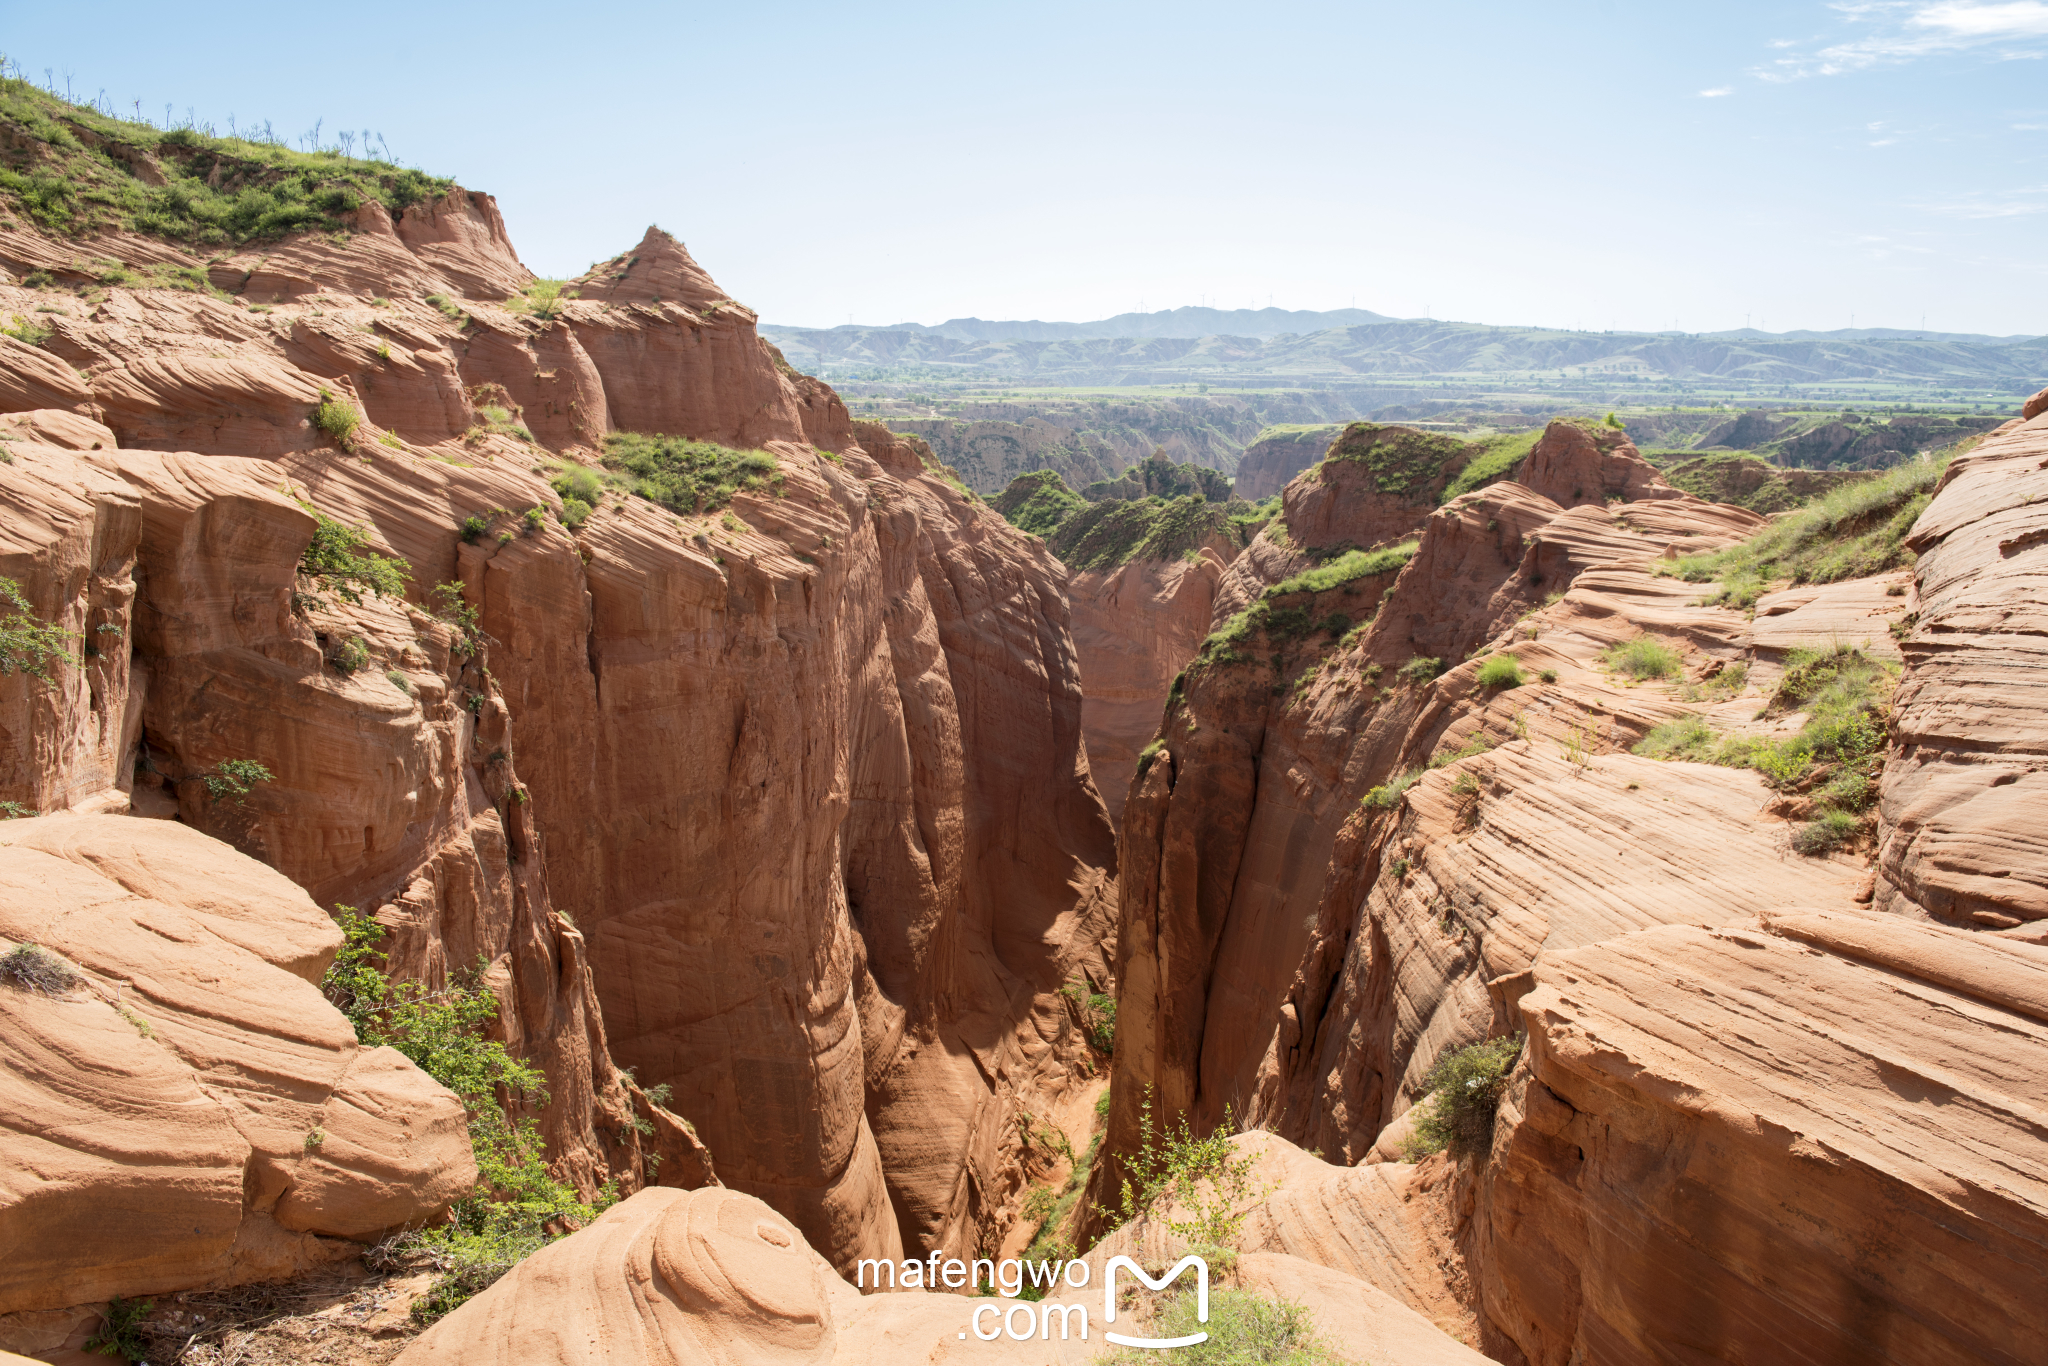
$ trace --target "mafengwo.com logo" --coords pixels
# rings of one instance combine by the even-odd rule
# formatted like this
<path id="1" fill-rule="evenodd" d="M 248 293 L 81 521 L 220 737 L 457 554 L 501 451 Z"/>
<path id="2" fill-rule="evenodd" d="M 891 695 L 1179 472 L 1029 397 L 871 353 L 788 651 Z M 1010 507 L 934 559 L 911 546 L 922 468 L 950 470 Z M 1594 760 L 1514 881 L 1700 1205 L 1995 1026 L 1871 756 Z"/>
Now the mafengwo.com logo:
<path id="1" fill-rule="evenodd" d="M 957 1336 L 991 1342 L 1007 1337 L 1013 1341 L 1052 1340 L 1055 1322 L 1060 1340 L 1089 1338 L 1088 1307 L 1084 1304 L 1054 1304 L 1016 1299 L 1027 1283 L 1042 1296 L 1050 1294 L 1062 1284 L 1075 1289 L 1087 1288 L 1092 1269 L 1080 1259 L 1065 1262 L 976 1259 L 971 1264 L 958 1259 L 939 1261 L 943 1254 L 934 1250 L 925 1261 L 896 1262 L 868 1259 L 856 1263 L 856 1285 L 862 1288 L 921 1289 L 962 1289 L 971 1284 L 1016 1301 L 1008 1306 L 982 1303 L 971 1311 L 970 1328 Z M 1104 1339 L 1120 1346 L 1161 1350 L 1200 1344 L 1208 1339 L 1206 1330 L 1175 1338 L 1139 1337 L 1108 1330 L 1117 1318 L 1117 1272 L 1123 1268 L 1151 1291 L 1163 1291 L 1191 1267 L 1196 1273 L 1197 1323 L 1208 1321 L 1209 1272 L 1205 1259 L 1189 1254 L 1156 1280 L 1129 1256 L 1110 1258 L 1104 1271 Z"/>

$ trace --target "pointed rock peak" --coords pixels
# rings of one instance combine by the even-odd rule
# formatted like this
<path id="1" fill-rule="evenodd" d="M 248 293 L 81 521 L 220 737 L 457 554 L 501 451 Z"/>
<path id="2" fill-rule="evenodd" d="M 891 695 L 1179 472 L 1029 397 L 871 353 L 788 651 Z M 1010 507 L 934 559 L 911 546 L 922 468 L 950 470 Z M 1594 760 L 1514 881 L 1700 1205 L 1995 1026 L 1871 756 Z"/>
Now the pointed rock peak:
<path id="1" fill-rule="evenodd" d="M 599 264 L 574 283 L 580 298 L 621 303 L 674 302 L 699 311 L 716 302 L 731 302 L 710 275 L 691 257 L 681 240 L 652 225 L 636 248 Z"/>

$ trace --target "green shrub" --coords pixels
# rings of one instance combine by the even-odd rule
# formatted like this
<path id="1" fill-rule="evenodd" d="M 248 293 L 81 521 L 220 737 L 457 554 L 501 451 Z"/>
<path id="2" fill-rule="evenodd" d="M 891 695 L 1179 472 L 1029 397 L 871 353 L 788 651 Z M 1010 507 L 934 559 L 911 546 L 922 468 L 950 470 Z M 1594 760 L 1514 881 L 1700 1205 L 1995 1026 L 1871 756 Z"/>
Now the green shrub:
<path id="1" fill-rule="evenodd" d="M 1084 1035 L 1095 1050 L 1106 1056 L 1114 1054 L 1117 1002 L 1113 995 L 1094 992 L 1085 981 L 1074 980 L 1061 987 L 1061 994 L 1074 1003 Z"/>
<path id="2" fill-rule="evenodd" d="M 1662 760 L 1687 760 L 1710 763 L 1714 752 L 1716 734 L 1705 718 L 1695 714 L 1690 714 L 1652 728 L 1633 749 L 1635 754 Z"/>
<path id="3" fill-rule="evenodd" d="M 1259 1196 L 1252 1189 L 1251 1174 L 1256 1159 L 1236 1155 L 1230 1140 L 1236 1124 L 1232 1109 L 1226 1105 L 1222 1121 L 1207 1137 L 1196 1139 L 1184 1114 L 1171 1125 L 1156 1125 L 1153 1115 L 1153 1092 L 1148 1083 L 1141 1103 L 1140 1149 L 1127 1160 L 1114 1219 L 1118 1227 L 1153 1211 L 1179 1204 L 1189 1210 L 1186 1219 L 1168 1221 L 1168 1231 L 1186 1241 L 1234 1247 L 1250 1206 Z"/>
<path id="4" fill-rule="evenodd" d="M 0 980 L 18 989 L 54 997 L 64 995 L 76 987 L 81 979 L 66 961 L 35 944 L 19 944 L 0 957 Z"/>
<path id="5" fill-rule="evenodd" d="M 742 451 L 707 442 L 678 437 L 615 432 L 605 438 L 605 465 L 631 476 L 633 493 L 686 516 L 723 509 L 739 491 L 779 485 L 782 478 L 774 455 L 764 450 Z"/>
<path id="6" fill-rule="evenodd" d="M 1410 1155 L 1425 1155 L 1449 1147 L 1455 1155 L 1484 1154 L 1490 1143 L 1499 1100 L 1509 1072 L 1522 1051 L 1522 1037 L 1518 1035 L 1485 1041 L 1449 1051 L 1438 1059 L 1424 1082 L 1429 1094 L 1419 1103 Z"/>
<path id="7" fill-rule="evenodd" d="M 1539 680 L 1546 684 L 1554 684 L 1558 682 L 1559 676 L 1558 671 L 1552 668 L 1545 668 L 1539 672 Z"/>
<path id="8" fill-rule="evenodd" d="M 1606 650 L 1601 657 L 1602 663 L 1610 670 L 1638 680 L 1660 679 L 1674 676 L 1682 670 L 1682 661 L 1678 652 L 1650 635 L 1645 634 Z"/>
<path id="9" fill-rule="evenodd" d="M 474 514 L 464 519 L 460 526 L 460 537 L 465 543 L 474 544 L 489 530 L 490 520 L 481 514 Z"/>
<path id="10" fill-rule="evenodd" d="M 10 800 L 0 800 L 0 819 L 18 819 L 34 817 L 40 814 L 38 810 Z"/>
<path id="11" fill-rule="evenodd" d="M 1793 848 L 1802 855 L 1817 856 L 1829 853 L 1854 839 L 1862 829 L 1862 823 L 1859 817 L 1846 811 L 1828 810 L 1797 831 L 1793 839 Z"/>
<path id="12" fill-rule="evenodd" d="M 386 678 L 397 690 L 409 697 L 412 695 L 412 685 L 408 676 L 400 670 L 395 669 L 387 670 Z"/>
<path id="13" fill-rule="evenodd" d="M 209 772 L 199 775 L 211 800 L 218 804 L 241 806 L 256 784 L 274 780 L 274 774 L 264 765 L 254 760 L 238 759 L 222 761 Z"/>
<path id="14" fill-rule="evenodd" d="M 1476 680 L 1479 686 L 1489 688 L 1513 688 L 1519 686 L 1526 680 L 1518 663 L 1512 656 L 1496 653 L 1483 662 L 1477 673 Z"/>
<path id="15" fill-rule="evenodd" d="M 308 507 L 316 519 L 316 528 L 299 565 L 299 572 L 316 580 L 324 588 L 331 589 L 346 601 L 357 605 L 362 602 L 361 592 L 366 590 L 381 596 L 401 598 L 410 567 L 404 559 L 379 555 L 369 551 L 370 535 L 365 529 L 332 519 Z"/>
<path id="16" fill-rule="evenodd" d="M 86 1350 L 135 1362 L 145 1361 L 150 1347 L 144 1338 L 142 1326 L 153 1308 L 153 1300 L 125 1300 L 117 1296 L 110 1301 L 100 1326 L 85 1344 Z"/>
<path id="17" fill-rule="evenodd" d="M 1859 813 L 1867 809 L 1876 799 L 1877 789 L 1869 776 L 1853 769 L 1844 769 L 1817 792 L 1816 798 L 1823 806 L 1836 811 Z"/>
<path id="18" fill-rule="evenodd" d="M 1432 682 L 1446 671 L 1446 664 L 1441 658 L 1414 656 L 1397 671 L 1397 677 L 1407 683 L 1417 685 Z"/>
<path id="19" fill-rule="evenodd" d="M 0 677 L 20 673 L 47 683 L 52 681 L 50 667 L 54 662 L 71 658 L 66 645 L 73 635 L 58 627 L 44 623 L 34 616 L 32 606 L 24 597 L 16 580 L 0 576 Z"/>
<path id="20" fill-rule="evenodd" d="M 360 415 L 354 406 L 336 397 L 323 387 L 320 391 L 320 401 L 311 414 L 311 424 L 345 450 L 350 448 L 353 436 L 360 422 Z"/>
<path id="21" fill-rule="evenodd" d="M 516 311 L 523 311 L 540 320 L 551 320 L 557 317 L 567 281 L 558 279 L 538 278 L 524 288 L 522 295 L 508 301 L 507 307 Z"/>
<path id="22" fill-rule="evenodd" d="M 41 347 L 55 331 L 51 325 L 16 314 L 12 316 L 12 326 L 0 327 L 0 335 L 10 336 L 30 346 Z"/>
<path id="23" fill-rule="evenodd" d="M 329 658 L 330 663 L 342 676 L 347 677 L 367 666 L 370 661 L 370 654 L 365 640 L 359 636 L 352 636 L 341 642 Z"/>
<path id="24" fill-rule="evenodd" d="M 1397 805 L 1408 788 L 1428 771 L 1424 769 L 1414 769 L 1390 779 L 1387 783 L 1371 788 L 1362 800 L 1362 805 L 1372 809 L 1388 809 Z"/>
<path id="25" fill-rule="evenodd" d="M 1348 1360 L 1318 1337 L 1312 1314 L 1298 1302 L 1270 1298 L 1246 1289 L 1219 1287 L 1209 1291 L 1207 1322 L 1198 1321 L 1199 1303 L 1196 1295 L 1177 1289 L 1161 1299 L 1146 1331 L 1150 1336 L 1176 1338 L 1206 1332 L 1208 1339 L 1192 1346 L 1167 1350 L 1123 1348 L 1104 1360 L 1104 1366 L 1311 1366 L 1346 1366 Z"/>
<path id="26" fill-rule="evenodd" d="M 1151 765 L 1157 756 L 1166 747 L 1163 738 L 1155 738 L 1140 751 L 1136 763 L 1136 777 L 1141 778 L 1148 772 Z"/>
<path id="27" fill-rule="evenodd" d="M 411 983 L 393 983 L 384 971 L 383 926 L 346 906 L 335 909 L 345 942 L 321 984 L 328 1000 L 344 1013 L 364 1046 L 391 1046 L 462 1099 L 480 1179 L 472 1192 L 455 1204 L 451 1224 L 406 1235 L 407 1247 L 427 1254 L 442 1275 L 411 1311 L 420 1323 L 432 1322 L 491 1284 L 525 1256 L 552 1240 L 548 1229 L 585 1225 L 617 1199 L 609 1183 L 590 1201 L 549 1174 L 537 1120 L 508 1109 L 505 1102 L 539 1110 L 548 1103 L 542 1074 L 486 1035 L 500 1014 L 496 997 L 479 983 L 481 968 L 435 993 Z"/>

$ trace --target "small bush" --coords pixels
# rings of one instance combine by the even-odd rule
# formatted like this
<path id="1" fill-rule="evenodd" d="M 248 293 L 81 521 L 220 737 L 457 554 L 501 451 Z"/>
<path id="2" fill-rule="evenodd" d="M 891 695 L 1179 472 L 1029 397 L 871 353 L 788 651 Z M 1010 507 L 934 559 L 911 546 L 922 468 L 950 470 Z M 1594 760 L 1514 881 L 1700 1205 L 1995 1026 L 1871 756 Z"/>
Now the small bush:
<path id="1" fill-rule="evenodd" d="M 1449 1147 L 1455 1155 L 1484 1153 L 1490 1143 L 1501 1091 L 1522 1047 L 1522 1036 L 1516 1035 L 1487 1041 L 1452 1050 L 1438 1059 L 1424 1083 L 1429 1093 L 1420 1104 L 1410 1151 L 1421 1156 Z"/>
<path id="2" fill-rule="evenodd" d="M 366 641 L 361 636 L 352 636 L 340 643 L 329 658 L 330 663 L 342 676 L 347 677 L 367 666 L 371 660 Z"/>
<path id="3" fill-rule="evenodd" d="M 18 672 L 46 683 L 51 682 L 50 666 L 57 661 L 71 658 L 65 644 L 72 635 L 58 627 L 41 622 L 33 614 L 32 606 L 22 595 L 18 581 L 0 576 L 0 678 Z"/>
<path id="4" fill-rule="evenodd" d="M 1370 789 L 1361 801 L 1369 809 L 1388 809 L 1397 805 L 1408 788 L 1424 774 L 1425 769 L 1414 769 Z"/>
<path id="5" fill-rule="evenodd" d="M 1198 1321 L 1199 1303 L 1195 1294 L 1176 1290 L 1163 1299 L 1151 1319 L 1147 1335 L 1174 1338 L 1207 1332 L 1206 1341 L 1165 1352 L 1140 1348 L 1124 1348 L 1104 1360 L 1104 1366 L 1154 1366 L 1162 1361 L 1197 1366 L 1344 1366 L 1349 1361 L 1318 1337 L 1312 1314 L 1298 1302 L 1270 1298 L 1242 1288 L 1215 1288 L 1209 1292 L 1207 1322 Z"/>
<path id="6" fill-rule="evenodd" d="M 1832 852 L 1853 840 L 1861 831 L 1862 823 L 1859 817 L 1846 811 L 1826 810 L 1816 819 L 1800 828 L 1793 837 L 1793 847 L 1800 855 L 1819 856 Z"/>
<path id="7" fill-rule="evenodd" d="M 1660 679 L 1675 676 L 1681 671 L 1682 661 L 1677 651 L 1653 637 L 1645 634 L 1611 648 L 1601 655 L 1602 662 L 1608 669 L 1638 680 Z"/>
<path id="8" fill-rule="evenodd" d="M 409 697 L 413 694 L 410 678 L 403 672 L 395 668 L 387 671 L 386 678 L 397 690 Z"/>
<path id="9" fill-rule="evenodd" d="M 1185 1241 L 1235 1246 L 1250 1206 L 1259 1196 L 1252 1190 L 1251 1175 L 1256 1159 L 1236 1155 L 1230 1139 L 1236 1127 L 1233 1111 L 1226 1105 L 1222 1122 L 1206 1138 L 1195 1138 L 1184 1114 L 1172 1126 L 1154 1123 L 1152 1088 L 1147 1084 L 1142 1103 L 1139 1151 L 1129 1158 L 1114 1218 L 1118 1227 L 1153 1211 L 1180 1203 L 1190 1211 L 1186 1219 L 1169 1221 L 1168 1230 Z"/>
<path id="10" fill-rule="evenodd" d="M 1716 735 L 1713 729 L 1702 716 L 1688 715 L 1653 727 L 1633 749 L 1635 754 L 1662 760 L 1690 760 L 1702 762 L 1711 762 Z"/>
<path id="11" fill-rule="evenodd" d="M 1477 682 L 1481 687 L 1506 689 L 1520 686 L 1526 680 L 1518 662 L 1511 656 L 1497 653 L 1484 661 L 1477 673 Z"/>
<path id="12" fill-rule="evenodd" d="M 488 531 L 490 523 L 488 518 L 480 514 L 475 514 L 464 519 L 460 526 L 460 536 L 465 543 L 474 544 Z"/>
<path id="13" fill-rule="evenodd" d="M 142 1326 L 153 1308 L 153 1300 L 126 1300 L 116 1296 L 110 1302 L 99 1328 L 85 1344 L 85 1349 L 135 1362 L 144 1362 L 149 1352 L 149 1345 L 144 1339 Z"/>
<path id="14" fill-rule="evenodd" d="M 405 560 L 369 552 L 370 536 L 365 529 L 332 519 L 310 508 L 317 522 L 314 535 L 301 559 L 299 570 L 350 603 L 361 604 L 363 591 L 394 598 L 402 597 L 410 566 Z"/>
<path id="15" fill-rule="evenodd" d="M 492 1284 L 520 1260 L 553 1239 L 549 1230 L 585 1225 L 617 1199 L 609 1184 L 590 1202 L 549 1173 L 537 1121 L 506 1106 L 543 1109 L 548 1100 L 541 1073 L 486 1036 L 500 1015 L 497 1000 L 472 971 L 438 992 L 391 980 L 384 972 L 383 927 L 372 918 L 344 905 L 335 909 L 345 942 L 321 983 L 326 997 L 349 1019 L 363 1045 L 392 1047 L 461 1098 L 469 1117 L 469 1135 L 479 1172 L 477 1188 L 455 1204 L 451 1224 L 404 1236 L 403 1250 L 426 1254 L 441 1274 L 426 1296 L 412 1305 L 414 1320 L 431 1323 Z"/>
<path id="16" fill-rule="evenodd" d="M 508 302 L 507 306 L 515 311 L 523 311 L 540 320 L 551 320 L 557 317 L 567 281 L 558 279 L 538 278 L 525 288 L 523 295 Z"/>
<path id="17" fill-rule="evenodd" d="M 1558 671 L 1552 668 L 1544 668 L 1538 675 L 1541 682 L 1548 684 L 1554 684 L 1558 682 L 1559 676 Z"/>
<path id="18" fill-rule="evenodd" d="M 215 803 L 239 806 L 245 804 L 248 795 L 258 783 L 273 781 L 275 775 L 264 765 L 255 760 L 224 760 L 209 772 L 199 775 L 210 797 Z"/>
<path id="19" fill-rule="evenodd" d="M 1405 682 L 1417 685 L 1432 682 L 1446 671 L 1446 664 L 1441 658 L 1414 656 L 1397 671 L 1397 677 Z"/>
<path id="20" fill-rule="evenodd" d="M 53 335 L 54 329 L 51 325 L 16 314 L 12 317 L 12 326 L 0 327 L 0 335 L 10 336 L 30 346 L 40 347 Z"/>
<path id="21" fill-rule="evenodd" d="M 79 984 L 81 978 L 62 958 L 34 944 L 20 944 L 0 957 L 0 981 L 4 981 L 18 989 L 54 997 L 66 994 Z"/>
<path id="22" fill-rule="evenodd" d="M 323 388 L 320 392 L 320 401 L 311 414 L 312 425 L 343 449 L 349 448 L 360 421 L 360 415 L 354 406 L 338 398 Z"/>
<path id="23" fill-rule="evenodd" d="M 1082 1031 L 1092 1047 L 1105 1056 L 1113 1055 L 1114 1049 L 1117 1012 L 1117 1001 L 1113 995 L 1093 992 L 1085 981 L 1069 981 L 1061 989 L 1061 994 L 1073 1002 L 1080 1018 Z"/>

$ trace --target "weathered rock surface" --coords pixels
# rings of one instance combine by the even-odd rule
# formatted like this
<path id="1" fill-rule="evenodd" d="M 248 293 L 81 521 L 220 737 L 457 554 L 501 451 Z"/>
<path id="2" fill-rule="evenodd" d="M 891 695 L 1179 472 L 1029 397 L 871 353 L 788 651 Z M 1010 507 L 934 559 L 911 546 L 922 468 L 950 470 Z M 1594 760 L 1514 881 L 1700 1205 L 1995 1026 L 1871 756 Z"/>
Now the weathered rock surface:
<path id="1" fill-rule="evenodd" d="M 1068 588 L 1083 690 L 1082 719 L 1091 773 L 1113 823 L 1119 820 L 1140 752 L 1157 732 L 1161 710 L 1176 675 L 1193 658 L 1210 629 L 1217 589 L 1229 561 L 1215 549 L 1206 547 L 1197 560 L 1132 561 L 1106 571 L 1086 571 L 1072 576 Z"/>
<path id="2" fill-rule="evenodd" d="M 1055 1329 L 1025 1342 L 1000 1331 L 994 1342 L 970 1336 L 974 1309 L 983 1309 L 981 1331 L 1002 1327 L 1002 1313 L 1027 1309 L 1021 1302 L 919 1290 L 863 1296 L 805 1244 L 799 1232 L 760 1201 L 734 1192 L 708 1189 L 692 1193 L 647 1190 L 611 1210 L 590 1228 L 543 1250 L 429 1331 L 397 1359 L 404 1366 L 568 1366 L 600 1356 L 616 1366 L 669 1362 L 756 1363 L 994 1362 L 1022 1366 L 1079 1366 L 1106 1351 L 1101 1272 L 1108 1256 L 1139 1249 L 1128 1241 L 1091 1252 L 1087 1288 L 1064 1287 L 1039 1304 L 1071 1308 L 1059 1318 L 1072 1336 Z M 1428 1366 L 1475 1366 L 1485 1360 L 1376 1287 L 1341 1271 L 1285 1254 L 1255 1251 L 1239 1259 L 1235 1280 L 1244 1288 L 1305 1305 L 1326 1341 L 1352 1353 Z M 1127 1313 L 1113 1326 L 1131 1330 Z"/>
<path id="3" fill-rule="evenodd" d="M 1684 496 L 1670 486 L 1640 454 L 1622 429 L 1572 420 L 1552 421 L 1518 469 L 1516 481 L 1565 508 L 1618 499 L 1628 502 Z"/>
<path id="4" fill-rule="evenodd" d="M 1787 911 L 1764 916 L 1764 929 L 1669 926 L 1605 940 L 1544 959 L 1522 1004 L 1531 1043 L 1505 1104 L 1481 1182 L 1471 1256 L 1490 1329 L 1533 1365 L 1714 1360 L 2030 1362 L 2048 1353 L 2042 1249 L 2048 1242 L 2048 1150 L 2039 1119 L 2048 1097 L 2038 1062 L 2048 1048 L 2048 951 L 1867 913 Z"/>
<path id="5" fill-rule="evenodd" d="M 290 1274 L 355 1250 L 348 1242 L 425 1220 L 469 1190 L 475 1179 L 461 1102 L 391 1048 L 364 1048 L 316 985 L 342 939 L 332 921 L 290 880 L 196 831 L 172 822 L 64 815 L 0 822 L 0 935 L 13 946 L 32 942 L 76 965 L 81 980 L 70 990 L 48 995 L 0 982 L 0 1090 L 0 1313 Z"/>
<path id="6" fill-rule="evenodd" d="M 1340 424 L 1316 426 L 1284 427 L 1263 432 L 1244 449 L 1236 472 L 1232 493 L 1237 497 L 1254 503 L 1281 492 L 1294 477 L 1321 461 L 1331 442 L 1344 429 Z"/>
<path id="7" fill-rule="evenodd" d="M 2040 512 L 2048 487 L 2048 417 L 2037 416 L 2014 430 L 1992 436 L 1951 464 L 1934 499 L 1917 521 L 1907 543 L 1918 550 L 1918 624 L 1903 641 L 1907 669 L 1894 701 L 1895 746 L 1882 783 L 1878 908 L 1968 927 L 2040 938 L 2048 917 L 2048 718 L 2048 614 L 2043 605 L 2048 579 L 2048 523 Z"/>

